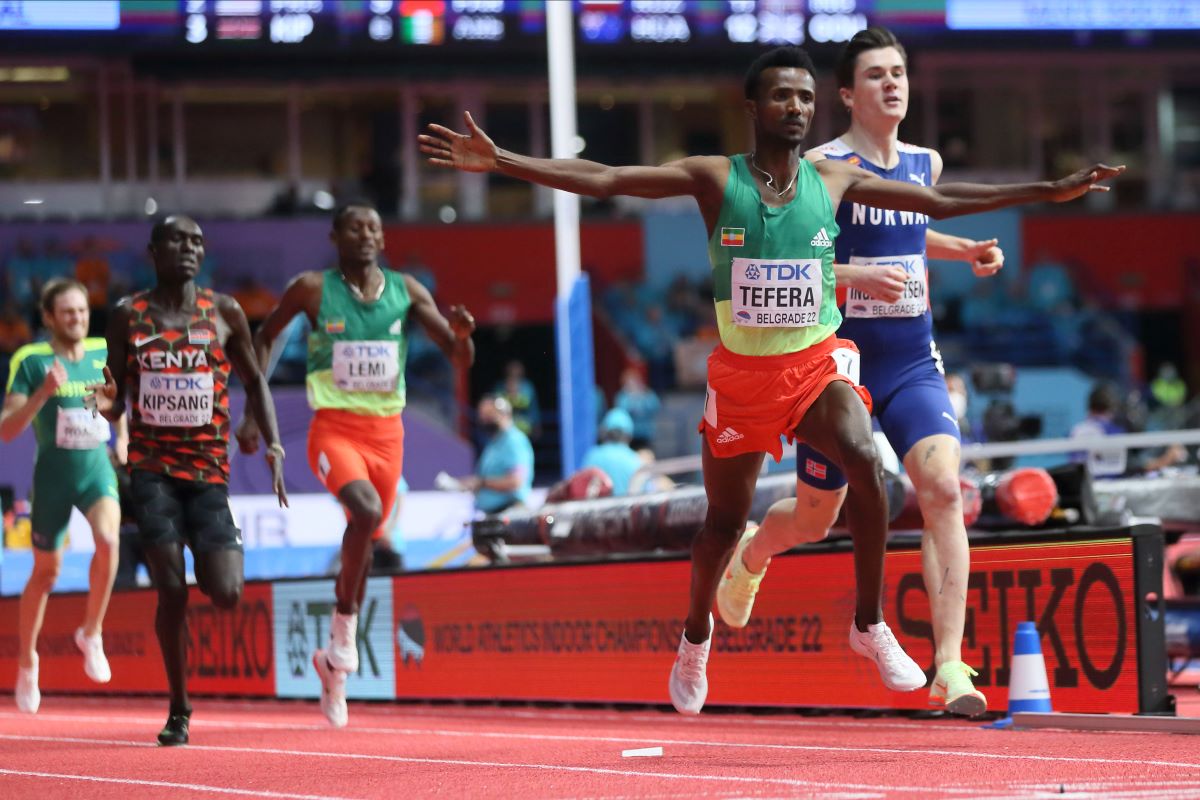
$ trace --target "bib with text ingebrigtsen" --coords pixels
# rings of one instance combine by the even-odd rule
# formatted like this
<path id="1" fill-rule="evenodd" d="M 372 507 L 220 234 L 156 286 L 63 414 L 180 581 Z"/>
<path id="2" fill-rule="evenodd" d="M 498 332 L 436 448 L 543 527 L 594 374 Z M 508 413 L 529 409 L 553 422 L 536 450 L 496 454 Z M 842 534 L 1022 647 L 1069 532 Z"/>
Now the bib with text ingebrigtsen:
<path id="1" fill-rule="evenodd" d="M 905 318 L 922 316 L 928 308 L 928 287 L 925 257 L 920 254 L 879 257 L 862 257 L 852 256 L 849 260 L 851 264 L 881 268 L 897 265 L 905 270 L 905 283 L 900 299 L 893 303 L 878 300 L 852 286 L 847 292 L 845 316 L 849 318 Z"/>

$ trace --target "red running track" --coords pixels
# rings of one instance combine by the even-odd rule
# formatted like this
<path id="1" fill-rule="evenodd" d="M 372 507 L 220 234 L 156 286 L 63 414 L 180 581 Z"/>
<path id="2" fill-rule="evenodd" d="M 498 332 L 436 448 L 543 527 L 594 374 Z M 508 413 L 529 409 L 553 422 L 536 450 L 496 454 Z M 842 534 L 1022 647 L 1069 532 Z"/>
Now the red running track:
<path id="1" fill-rule="evenodd" d="M 36 717 L 17 713 L 8 700 L 0 713 L 0 792 L 6 798 L 193 798 L 225 796 L 276 798 L 503 798 L 573 800 L 670 800 L 688 798 L 1037 798 L 1200 798 L 1200 739 L 1182 735 L 995 731 L 961 720 L 731 715 L 716 714 L 687 719 L 672 712 L 351 704 L 351 725 L 339 731 L 328 728 L 314 703 L 196 701 L 190 747 L 165 749 L 152 744 L 165 716 L 164 700 L 49 697 Z M 622 757 L 622 750 L 662 746 L 663 757 Z"/>

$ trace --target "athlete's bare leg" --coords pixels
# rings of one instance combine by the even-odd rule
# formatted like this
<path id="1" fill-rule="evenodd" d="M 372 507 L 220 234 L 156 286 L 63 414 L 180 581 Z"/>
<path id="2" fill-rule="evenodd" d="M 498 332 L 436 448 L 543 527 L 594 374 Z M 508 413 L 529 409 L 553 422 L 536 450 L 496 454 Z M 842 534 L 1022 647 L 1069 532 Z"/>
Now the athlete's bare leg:
<path id="1" fill-rule="evenodd" d="M 742 553 L 743 563 L 750 572 L 757 574 L 764 570 L 773 556 L 800 545 L 823 540 L 835 522 L 847 493 L 845 486 L 835 490 L 817 489 L 797 480 L 797 497 L 777 501 L 769 509 L 758 529 Z"/>
<path id="2" fill-rule="evenodd" d="M 727 458 L 719 458 L 713 455 L 709 447 L 707 437 L 703 437 L 702 464 L 705 488 L 709 500 L 705 523 L 693 541 L 689 613 L 685 626 L 685 636 L 692 643 L 703 643 L 711 634 L 710 619 L 719 578 L 746 523 L 753 499 L 757 479 L 764 457 L 764 453 L 749 453 Z"/>
<path id="3" fill-rule="evenodd" d="M 240 549 L 229 548 L 208 552 L 194 553 L 194 560 L 197 586 L 218 609 L 232 609 L 239 604 L 244 587 L 244 554 Z"/>
<path id="4" fill-rule="evenodd" d="M 364 599 L 367 579 L 372 559 L 372 536 L 381 523 L 383 516 L 383 506 L 378 492 L 370 482 L 365 480 L 355 480 L 345 485 L 338 494 L 338 499 L 349 512 L 350 518 L 343 537 L 340 571 L 337 578 L 335 589 L 337 611 L 342 614 L 352 614 L 357 613 Z"/>
<path id="5" fill-rule="evenodd" d="M 935 665 L 960 660 L 965 618 L 967 585 L 970 559 L 968 539 L 964 523 L 959 478 L 960 444 L 952 435 L 938 434 L 920 439 L 904 457 L 904 467 L 914 486 L 924 522 L 922 538 L 922 561 L 925 584 L 929 597 L 935 645 Z"/>
<path id="6" fill-rule="evenodd" d="M 843 381 L 835 381 L 826 387 L 795 430 L 797 436 L 828 457 L 841 468 L 847 478 L 846 513 L 848 527 L 853 537 L 857 599 L 855 623 L 859 631 L 865 631 L 867 626 L 881 621 L 885 548 L 888 522 L 883 470 L 873 439 L 870 417 L 866 407 L 853 387 Z"/>
<path id="7" fill-rule="evenodd" d="M 34 666 L 37 641 L 42 627 L 47 600 L 60 571 L 64 552 L 61 547 L 52 553 L 34 548 L 34 561 L 33 570 L 20 598 L 19 609 L 19 667 L 28 669 Z"/>
<path id="8" fill-rule="evenodd" d="M 187 645 L 186 612 L 188 601 L 188 589 L 182 543 L 177 541 L 147 546 L 145 552 L 148 568 L 159 599 L 155 619 L 155 628 L 163 659 L 168 685 L 170 701 L 170 714 L 190 714 L 191 707 L 187 692 L 186 675 L 186 649 Z"/>
<path id="9" fill-rule="evenodd" d="M 105 497 L 97 501 L 90 507 L 85 515 L 91 527 L 95 546 L 89 572 L 89 588 L 83 628 L 85 636 L 101 635 L 104 618 L 110 598 L 118 564 L 118 540 L 120 520 L 120 505 L 114 498 Z"/>

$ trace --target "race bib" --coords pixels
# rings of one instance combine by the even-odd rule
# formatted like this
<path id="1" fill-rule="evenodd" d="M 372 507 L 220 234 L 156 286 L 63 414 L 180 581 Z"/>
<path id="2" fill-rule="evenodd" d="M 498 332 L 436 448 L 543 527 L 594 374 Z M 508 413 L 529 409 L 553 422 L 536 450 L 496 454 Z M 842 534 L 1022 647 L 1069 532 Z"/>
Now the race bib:
<path id="1" fill-rule="evenodd" d="M 851 264 L 881 267 L 896 266 L 902 267 L 906 273 L 905 285 L 900 299 L 894 303 L 888 303 L 875 299 L 858 289 L 851 287 L 847 292 L 845 316 L 849 318 L 905 318 L 922 316 L 928 308 L 928 286 L 925 259 L 922 254 L 870 258 L 866 257 L 850 257 Z"/>
<path id="2" fill-rule="evenodd" d="M 59 407 L 57 411 L 55 443 L 58 448 L 72 450 L 89 450 L 106 445 L 110 437 L 110 428 L 106 419 L 85 408 L 67 408 Z"/>
<path id="3" fill-rule="evenodd" d="M 733 258 L 731 268 L 731 308 L 733 321 L 737 326 L 783 328 L 806 327 L 818 324 L 822 297 L 822 259 L 789 260 Z"/>
<path id="4" fill-rule="evenodd" d="M 855 350 L 848 348 L 837 348 L 832 351 L 831 356 L 834 360 L 837 372 L 858 386 L 860 382 L 860 354 Z"/>
<path id="5" fill-rule="evenodd" d="M 371 341 L 340 341 L 333 344 L 333 374 L 335 385 L 341 390 L 353 392 L 393 392 L 397 389 L 400 372 L 398 341 L 393 340 L 375 340 Z"/>
<path id="6" fill-rule="evenodd" d="M 212 372 L 169 373 L 155 372 L 142 372 L 140 378 L 139 408 L 141 421 L 147 425 L 167 427 L 199 427 L 210 424 L 213 418 L 214 380 Z"/>

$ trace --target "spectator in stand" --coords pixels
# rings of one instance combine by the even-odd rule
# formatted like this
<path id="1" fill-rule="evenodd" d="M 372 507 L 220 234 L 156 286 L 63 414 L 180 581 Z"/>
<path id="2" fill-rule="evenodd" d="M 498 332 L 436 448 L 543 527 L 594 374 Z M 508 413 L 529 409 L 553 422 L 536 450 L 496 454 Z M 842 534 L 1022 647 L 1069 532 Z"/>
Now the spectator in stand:
<path id="1" fill-rule="evenodd" d="M 707 310 L 711 303 L 704 303 L 686 275 L 680 274 L 673 279 L 667 291 L 667 311 L 677 336 L 683 338 L 689 338 L 695 335 Z"/>
<path id="2" fill-rule="evenodd" d="M 4 281 L 0 288 L 4 300 L 13 302 L 20 308 L 25 308 L 35 303 L 34 281 L 39 272 L 41 261 L 32 240 L 23 237 L 18 241 L 14 251 L 6 260 L 4 272 Z"/>
<path id="3" fill-rule="evenodd" d="M 969 395 L 965 379 L 959 373 L 947 373 L 945 377 L 949 398 L 957 419 L 963 443 L 973 443 L 978 441 L 968 416 Z"/>
<path id="4" fill-rule="evenodd" d="M 237 286 L 231 294 L 242 307 L 253 330 L 260 323 L 268 316 L 278 302 L 278 296 L 259 281 L 253 275 L 245 274 L 239 280 Z"/>
<path id="5" fill-rule="evenodd" d="M 661 392 L 674 386 L 674 346 L 677 336 L 665 319 L 662 306 L 657 304 L 651 304 L 646 308 L 643 319 L 633 330 L 632 334 L 636 347 L 647 363 L 649 375 L 649 384 L 656 391 Z"/>
<path id="6" fill-rule="evenodd" d="M 661 407 L 661 402 L 657 394 L 647 386 L 641 371 L 635 367 L 629 367 L 623 372 L 621 388 L 614 401 L 613 407 L 626 411 L 631 417 L 633 424 L 633 431 L 631 445 L 635 450 L 652 449 L 656 431 L 656 419 Z"/>
<path id="7" fill-rule="evenodd" d="M 540 410 L 537 391 L 532 382 L 527 379 L 524 365 L 521 361 L 515 360 L 509 362 L 506 366 L 504 379 L 494 388 L 493 393 L 506 399 L 511 407 L 514 425 L 531 440 L 539 440 L 541 431 L 540 418 Z"/>
<path id="8" fill-rule="evenodd" d="M 1181 377 L 1175 364 L 1171 362 L 1165 362 L 1159 366 L 1156 375 L 1149 388 L 1151 403 L 1149 427 L 1161 430 L 1171 430 L 1184 427 L 1187 415 L 1185 406 L 1187 397 L 1187 386 Z"/>
<path id="9" fill-rule="evenodd" d="M 497 514 L 515 507 L 527 505 L 532 487 L 534 468 L 534 452 L 528 437 L 515 426 L 512 407 L 504 397 L 492 395 L 481 399 L 477 411 L 479 424 L 489 439 L 479 456 L 476 467 L 476 474 L 459 479 L 457 483 L 464 490 L 476 493 L 476 509 L 486 514 Z"/>
<path id="10" fill-rule="evenodd" d="M 74 264 L 64 253 L 56 240 L 47 240 L 43 252 L 39 254 L 31 241 L 24 239 L 18 243 L 16 254 L 7 262 L 7 280 L 8 298 L 16 303 L 19 310 L 30 326 L 35 327 L 41 323 L 40 294 L 43 285 L 52 278 L 71 275 Z"/>
<path id="11" fill-rule="evenodd" d="M 599 443 L 590 448 L 583 459 L 582 468 L 596 467 L 608 475 L 612 482 L 612 496 L 623 496 L 631 493 L 631 482 L 634 475 L 644 462 L 641 457 L 630 445 L 633 434 L 633 421 L 628 412 L 618 408 L 614 408 L 606 413 L 599 429 Z"/>
<path id="12" fill-rule="evenodd" d="M 33 332 L 23 313 L 14 300 L 10 299 L 0 312 L 0 354 L 10 355 L 33 339 Z"/>
<path id="13" fill-rule="evenodd" d="M 1093 438 L 1125 433 L 1125 429 L 1115 421 L 1121 401 L 1117 388 L 1109 383 L 1100 383 L 1094 386 L 1088 397 L 1088 416 L 1071 429 L 1071 438 Z M 1085 462 L 1092 477 L 1103 478 L 1119 477 L 1125 473 L 1127 465 L 1127 452 L 1123 447 L 1108 450 L 1074 453 L 1072 459 L 1077 462 Z"/>
<path id="14" fill-rule="evenodd" d="M 95 313 L 107 310 L 108 305 L 111 276 L 111 268 L 108 256 L 102 243 L 93 236 L 86 236 L 80 244 L 73 274 L 88 290 L 88 303 L 95 323 Z M 103 331 L 103 326 L 97 330 Z"/>

